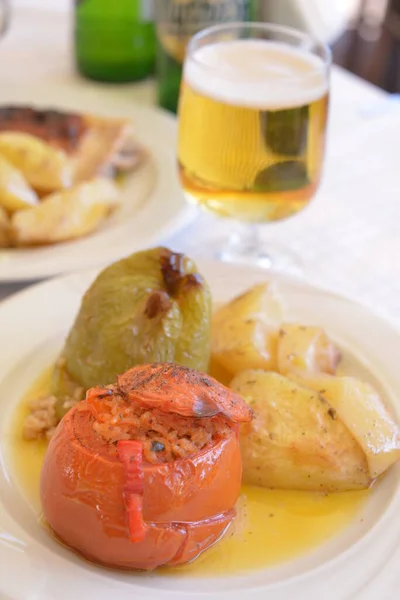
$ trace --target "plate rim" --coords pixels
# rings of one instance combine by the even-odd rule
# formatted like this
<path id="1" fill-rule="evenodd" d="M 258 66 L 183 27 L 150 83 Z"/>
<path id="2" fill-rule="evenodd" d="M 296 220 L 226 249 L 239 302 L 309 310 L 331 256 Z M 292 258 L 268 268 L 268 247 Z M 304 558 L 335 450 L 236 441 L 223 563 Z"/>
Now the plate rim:
<path id="1" fill-rule="evenodd" d="M 202 258 L 191 253 L 191 257 L 196 263 L 200 271 L 208 269 L 212 269 L 216 266 L 234 270 L 243 268 L 248 269 L 255 274 L 264 275 L 267 280 L 270 277 L 303 288 L 304 287 L 343 302 L 358 306 L 388 326 L 400 336 L 400 325 L 395 321 L 391 319 L 390 315 L 384 314 L 373 308 L 369 304 L 350 295 L 331 288 L 328 286 L 320 285 L 313 281 L 293 275 L 284 273 L 273 269 L 263 269 L 262 267 L 252 266 L 249 267 L 234 263 L 227 263 L 214 259 Z M 17 299 L 41 287 L 51 286 L 55 281 L 58 282 L 63 280 L 68 284 L 68 280 L 72 281 L 76 278 L 94 277 L 104 269 L 106 265 L 97 265 L 99 266 L 79 269 L 72 272 L 58 274 L 54 276 L 37 280 L 33 279 L 27 282 L 27 286 L 14 292 L 0 300 L 0 315 L 1 317 L 2 307 Z M 168 247 L 161 242 L 159 244 L 155 244 L 149 247 Z M 130 254 L 121 257 L 122 260 Z M 137 251 L 133 249 L 131 253 Z"/>

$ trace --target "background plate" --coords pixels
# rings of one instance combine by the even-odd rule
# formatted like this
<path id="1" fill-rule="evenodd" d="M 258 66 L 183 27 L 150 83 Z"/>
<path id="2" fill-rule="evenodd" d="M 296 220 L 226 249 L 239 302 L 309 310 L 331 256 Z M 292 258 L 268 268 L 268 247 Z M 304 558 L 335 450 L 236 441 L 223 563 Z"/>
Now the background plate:
<path id="1" fill-rule="evenodd" d="M 176 160 L 176 120 L 168 113 L 156 108 L 139 106 L 129 101 L 125 95 L 119 95 L 114 88 L 109 91 L 95 87 L 71 89 L 62 85 L 48 87 L 14 87 L 0 90 L 0 106 L 7 103 L 30 104 L 40 107 L 66 109 L 112 116 L 124 116 L 132 119 L 139 139 L 150 152 L 150 160 L 137 172 L 125 178 L 122 187 L 122 204 L 112 216 L 104 222 L 100 229 L 88 236 L 69 242 L 31 249 L 10 249 L 0 250 L 0 282 L 6 282 L 37 279 L 105 264 L 139 249 L 153 245 L 162 237 L 171 235 L 190 221 L 194 214 L 194 208 L 187 206 L 183 197 L 177 175 Z"/>

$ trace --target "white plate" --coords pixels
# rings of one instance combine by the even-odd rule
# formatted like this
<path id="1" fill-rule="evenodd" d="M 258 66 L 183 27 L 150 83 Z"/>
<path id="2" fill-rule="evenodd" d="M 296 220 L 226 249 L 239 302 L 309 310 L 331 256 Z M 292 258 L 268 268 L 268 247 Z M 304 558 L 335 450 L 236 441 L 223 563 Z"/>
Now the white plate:
<path id="1" fill-rule="evenodd" d="M 145 166 L 126 178 L 122 186 L 122 203 L 112 216 L 93 234 L 74 241 L 37 248 L 0 250 L 0 282 L 6 282 L 36 279 L 98 266 L 112 261 L 139 249 L 150 246 L 163 236 L 171 235 L 188 222 L 194 214 L 193 207 L 187 206 L 183 197 L 177 175 L 176 162 L 176 119 L 167 113 L 156 108 L 142 107 L 128 101 L 126 95 L 119 96 L 115 91 L 111 94 L 101 88 L 97 92 L 92 88 L 65 88 L 54 86 L 44 90 L 39 86 L 35 88 L 0 89 L 0 106 L 10 102 L 20 104 L 30 104 L 45 108 L 61 108 L 97 114 L 132 118 L 138 138 L 149 151 L 151 157 Z"/>
<path id="2" fill-rule="evenodd" d="M 383 600 L 394 599 L 398 567 L 395 560 L 388 563 L 399 541 L 400 527 L 400 468 L 394 468 L 376 487 L 358 516 L 348 528 L 323 545 L 297 559 L 279 566 L 239 576 L 204 578 L 182 578 L 153 574 L 138 575 L 105 570 L 86 562 L 54 540 L 38 522 L 36 511 L 22 493 L 13 472 L 9 448 L 10 420 L 16 404 L 40 371 L 56 357 L 79 306 L 82 294 L 94 277 L 94 271 L 57 279 L 34 287 L 0 304 L 0 325 L 2 348 L 0 363 L 0 564 L 4 574 L 0 579 L 0 596 L 17 600 L 74 600 L 78 598 L 129 600 L 135 597 L 154 600 L 207 597 L 242 600 L 244 593 L 249 600 L 326 600 L 369 599 L 368 588 L 379 573 L 378 590 L 374 597 Z M 385 390 L 385 395 L 399 417 L 400 372 L 398 364 L 400 334 L 387 323 L 357 304 L 297 281 L 274 275 L 285 301 L 285 318 L 324 326 L 347 354 L 353 356 L 370 374 L 371 379 Z M 210 282 L 215 302 L 224 301 L 256 282 L 265 279 L 266 275 L 261 271 L 215 263 L 199 263 L 200 270 Z"/>

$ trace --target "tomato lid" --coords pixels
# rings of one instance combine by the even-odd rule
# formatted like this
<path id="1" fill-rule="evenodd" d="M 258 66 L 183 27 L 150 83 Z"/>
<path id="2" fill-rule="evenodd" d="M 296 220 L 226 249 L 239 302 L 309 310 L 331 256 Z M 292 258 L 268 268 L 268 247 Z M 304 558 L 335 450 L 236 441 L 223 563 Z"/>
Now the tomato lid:
<path id="1" fill-rule="evenodd" d="M 234 423 L 247 422 L 252 419 L 252 411 L 242 397 L 232 391 L 208 375 L 186 367 L 172 363 L 155 363 L 136 366 L 117 378 L 119 392 L 124 396 L 130 398 L 145 408 L 157 409 L 164 412 L 172 412 L 184 416 L 203 418 L 222 414 Z"/>

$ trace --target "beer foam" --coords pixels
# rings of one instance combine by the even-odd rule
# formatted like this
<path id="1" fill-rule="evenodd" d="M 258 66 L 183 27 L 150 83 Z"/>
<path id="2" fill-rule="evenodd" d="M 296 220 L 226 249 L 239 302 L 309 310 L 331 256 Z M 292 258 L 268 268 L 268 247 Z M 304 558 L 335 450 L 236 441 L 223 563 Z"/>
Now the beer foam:
<path id="1" fill-rule="evenodd" d="M 328 89 L 328 80 L 325 64 L 321 58 L 305 50 L 277 42 L 253 39 L 238 39 L 240 40 L 225 41 L 200 47 L 187 58 L 184 71 L 184 80 L 194 90 L 215 100 L 229 104 L 258 109 L 278 109 L 293 108 L 311 103 L 326 94 Z"/>

